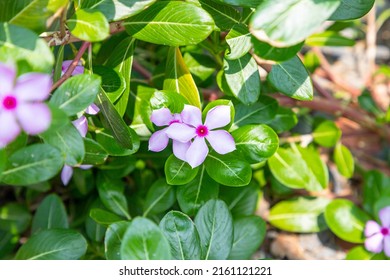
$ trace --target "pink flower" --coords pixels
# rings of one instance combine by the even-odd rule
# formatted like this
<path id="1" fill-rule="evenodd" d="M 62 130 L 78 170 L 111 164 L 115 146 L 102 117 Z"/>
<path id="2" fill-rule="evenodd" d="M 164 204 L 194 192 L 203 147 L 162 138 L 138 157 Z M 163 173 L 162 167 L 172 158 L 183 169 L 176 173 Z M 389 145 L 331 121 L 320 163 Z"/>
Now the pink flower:
<path id="1" fill-rule="evenodd" d="M 225 130 L 215 130 L 213 129 L 224 127 L 230 123 L 230 106 L 224 105 L 217 106 L 211 109 L 207 114 L 204 125 L 202 122 L 202 114 L 199 108 L 189 105 L 185 105 L 184 109 L 181 114 L 182 122 L 184 123 L 174 123 L 167 129 L 166 134 L 172 139 L 183 143 L 187 143 L 193 139 L 193 140 L 185 153 L 185 161 L 189 163 L 193 169 L 203 163 L 209 151 L 206 139 L 215 151 L 220 154 L 226 154 L 235 150 L 236 149 L 234 140 L 230 133 Z"/>
<path id="2" fill-rule="evenodd" d="M 368 221 L 366 225 L 364 233 L 367 238 L 365 241 L 365 248 L 369 251 L 375 253 L 379 253 L 383 251 L 387 257 L 390 257 L 390 206 L 384 208 L 379 211 L 379 217 L 382 224 L 381 226 L 376 222 L 372 220 Z"/>
<path id="3" fill-rule="evenodd" d="M 76 75 L 83 74 L 84 72 L 84 67 L 82 65 L 81 61 L 79 61 L 78 64 L 73 71 L 71 75 L 73 76 Z M 72 60 L 65 60 L 64 62 L 63 60 L 62 67 L 61 76 L 64 75 L 64 74 L 71 64 L 72 62 Z"/>
<path id="4" fill-rule="evenodd" d="M 161 108 L 153 111 L 151 117 L 151 121 L 157 126 L 169 126 L 152 134 L 151 138 L 149 140 L 149 150 L 156 152 L 159 152 L 163 150 L 167 147 L 169 141 L 169 137 L 166 133 L 168 128 L 173 124 L 180 123 L 182 122 L 181 115 L 179 114 L 172 114 L 168 108 Z M 184 161 L 185 161 L 185 155 L 190 145 L 190 142 L 186 142 L 178 141 L 173 140 L 173 152 L 176 157 Z"/>
<path id="5" fill-rule="evenodd" d="M 49 96 L 52 83 L 50 75 L 39 73 L 30 73 L 24 74 L 16 79 L 16 70 L 12 67 L 8 65 L 0 63 L 0 148 L 4 147 L 15 139 L 20 133 L 22 129 L 28 134 L 35 135 L 44 132 L 50 126 L 51 120 L 51 113 L 47 105 L 42 102 Z"/>

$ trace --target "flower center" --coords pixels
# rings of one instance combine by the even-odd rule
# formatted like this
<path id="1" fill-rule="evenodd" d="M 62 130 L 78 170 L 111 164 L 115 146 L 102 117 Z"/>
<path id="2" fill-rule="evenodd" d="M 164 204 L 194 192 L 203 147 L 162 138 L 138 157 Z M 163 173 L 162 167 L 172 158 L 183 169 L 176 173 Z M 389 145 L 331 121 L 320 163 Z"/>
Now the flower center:
<path id="1" fill-rule="evenodd" d="M 7 95 L 9 96 L 5 96 L 5 99 L 4 97 L 2 104 L 3 102 L 3 107 L 7 110 L 12 110 L 16 108 L 17 107 L 17 103 L 18 103 L 16 98 L 13 96 Z"/>
<path id="2" fill-rule="evenodd" d="M 384 236 L 388 235 L 390 232 L 390 230 L 388 228 L 384 227 L 381 229 L 381 234 Z"/>
<path id="3" fill-rule="evenodd" d="M 204 137 L 208 135 L 208 129 L 207 127 L 203 125 L 199 125 L 196 130 L 196 134 L 200 137 Z"/>

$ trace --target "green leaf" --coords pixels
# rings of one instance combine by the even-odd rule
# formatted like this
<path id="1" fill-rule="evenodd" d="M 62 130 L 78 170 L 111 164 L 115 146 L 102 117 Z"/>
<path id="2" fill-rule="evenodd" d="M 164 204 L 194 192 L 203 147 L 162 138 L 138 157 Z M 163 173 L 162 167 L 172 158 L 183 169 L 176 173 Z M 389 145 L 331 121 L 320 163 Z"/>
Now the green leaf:
<path id="1" fill-rule="evenodd" d="M 230 30 L 234 25 L 240 23 L 241 16 L 238 10 L 232 7 L 225 5 L 220 4 L 212 0 L 199 0 L 201 7 L 211 15 L 215 22 L 216 27 L 222 31 L 226 30 Z"/>
<path id="2" fill-rule="evenodd" d="M 12 60 L 16 62 L 21 61 L 26 61 L 32 69 L 30 70 L 32 71 L 51 73 L 54 62 L 54 58 L 53 54 L 45 41 L 39 38 L 36 34 L 29 30 L 21 27 L 6 23 L 0 23 L 0 61 L 5 62 L 12 58 Z"/>
<path id="3" fill-rule="evenodd" d="M 333 121 L 322 121 L 316 128 L 313 132 L 313 137 L 315 142 L 322 146 L 327 147 L 331 147 L 335 146 L 338 142 L 340 138 L 342 133 L 341 131 L 336 125 Z"/>
<path id="4" fill-rule="evenodd" d="M 277 135 L 269 126 L 265 125 L 245 125 L 232 132 L 232 135 L 235 141 L 237 150 L 242 157 L 250 163 L 257 163 L 265 160 L 270 157 L 275 153 L 279 146 L 279 139 Z"/>
<path id="5" fill-rule="evenodd" d="M 242 7 L 255 8 L 260 5 L 263 1 L 264 0 L 218 0 L 216 1 L 221 2 L 229 5 L 238 6 Z"/>
<path id="6" fill-rule="evenodd" d="M 101 87 L 105 92 L 109 100 L 113 103 L 119 99 L 123 93 L 127 85 L 125 79 L 123 75 L 117 71 L 111 68 L 106 66 L 102 66 L 98 65 L 93 67 L 93 73 L 99 75 L 101 78 Z"/>
<path id="7" fill-rule="evenodd" d="M 224 61 L 224 70 L 227 83 L 233 95 L 243 103 L 246 105 L 252 104 L 258 100 L 260 93 L 260 78 L 257 64 L 250 54 L 246 54 L 238 59 L 232 60 L 225 58 Z"/>
<path id="8" fill-rule="evenodd" d="M 86 108 L 93 103 L 98 93 L 101 80 L 99 76 L 86 74 L 83 74 L 72 77 L 64 82 L 54 93 L 50 100 L 50 104 L 58 107 L 64 111 L 69 117 L 75 115 Z"/>
<path id="9" fill-rule="evenodd" d="M 205 171 L 204 165 L 202 165 L 200 171 L 195 179 L 185 185 L 177 187 L 176 192 L 177 200 L 181 210 L 185 213 L 190 216 L 194 216 L 198 211 L 208 200 L 215 199 L 218 197 L 219 186 L 218 183 L 211 179 Z"/>
<path id="10" fill-rule="evenodd" d="M 377 214 L 374 208 L 374 206 L 381 197 L 390 197 L 390 189 L 386 186 L 390 186 L 390 177 L 376 170 L 372 170 L 367 172 L 364 176 L 363 195 L 363 208 L 373 216 Z"/>
<path id="11" fill-rule="evenodd" d="M 197 107 L 201 108 L 199 92 L 195 83 L 188 68 L 185 64 L 179 48 L 175 47 L 171 47 L 168 52 L 164 84 L 163 88 L 166 90 L 176 92 L 180 94 L 186 98 L 189 104 Z"/>
<path id="12" fill-rule="evenodd" d="M 334 160 L 336 164 L 338 170 L 343 176 L 347 178 L 351 178 L 353 176 L 354 170 L 354 160 L 352 155 L 348 148 L 343 145 L 340 143 L 336 145 L 334 152 Z"/>
<path id="13" fill-rule="evenodd" d="M 150 214 L 154 214 L 161 213 L 167 210 L 172 207 L 176 200 L 174 188 L 166 183 L 166 179 L 162 178 L 153 183 L 153 184 L 148 191 L 143 208 L 144 208 L 144 212 L 143 216 L 146 216 Z"/>
<path id="14" fill-rule="evenodd" d="M 58 228 L 65 228 L 65 229 L 69 227 L 68 219 L 64 204 L 59 196 L 55 194 L 51 194 L 46 196 L 37 209 L 32 222 L 32 232 L 35 233 L 41 230 L 47 229 Z"/>
<path id="15" fill-rule="evenodd" d="M 71 18 L 67 20 L 67 24 L 72 35 L 82 40 L 92 42 L 96 42 L 101 41 L 105 39 L 109 36 L 109 24 L 102 12 L 85 9 L 79 9 Z"/>
<path id="16" fill-rule="evenodd" d="M 363 243 L 365 239 L 364 234 L 364 228 L 367 221 L 371 218 L 350 201 L 343 199 L 335 199 L 327 206 L 325 212 L 325 216 L 326 222 L 332 232 L 340 238 L 346 241 L 353 243 Z"/>
<path id="17" fill-rule="evenodd" d="M 97 223 L 104 226 L 108 226 L 112 224 L 123 220 L 123 218 L 111 212 L 98 208 L 92 208 L 89 213 L 90 218 L 91 218 Z"/>
<path id="18" fill-rule="evenodd" d="M 252 46 L 251 43 L 251 35 L 249 31 L 247 26 L 243 24 L 236 24 L 238 25 L 234 25 L 225 38 L 230 50 L 225 54 L 225 58 L 232 60 L 238 59 L 245 55 L 247 53 L 248 53 Z"/>
<path id="19" fill-rule="evenodd" d="M 106 208 L 110 210 L 116 214 L 124 217 L 130 220 L 131 218 L 128 211 L 128 207 L 126 198 L 124 194 L 124 184 L 121 180 L 117 179 L 118 180 L 113 180 L 104 176 L 105 175 L 99 175 L 97 182 L 97 187 L 99 194 L 100 199 Z"/>
<path id="20" fill-rule="evenodd" d="M 136 15 L 127 19 L 123 24 L 130 35 L 137 39 L 152 43 L 172 46 L 191 45 L 199 43 L 208 37 L 214 28 L 214 22 L 210 15 L 202 9 L 193 4 L 180 1 L 163 1 L 154 3 L 151 7 Z"/>
<path id="21" fill-rule="evenodd" d="M 216 66 L 216 63 L 212 60 L 209 59 L 211 58 L 209 55 L 205 54 L 186 52 L 183 56 L 184 62 L 188 69 L 191 73 L 194 79 L 195 83 L 200 83 L 204 82 L 208 79 L 214 74 Z"/>
<path id="22" fill-rule="evenodd" d="M 23 206 L 19 204 L 15 203 L 7 203 L 0 208 L 0 229 L 8 232 L 14 235 L 21 234 L 29 227 L 31 219 L 31 215 L 29 211 Z"/>
<path id="23" fill-rule="evenodd" d="M 166 178 L 167 183 L 173 185 L 183 185 L 188 183 L 193 180 L 196 176 L 199 170 L 199 168 L 192 168 L 188 163 L 181 160 L 177 158 L 172 154 L 167 160 L 164 167 Z"/>
<path id="24" fill-rule="evenodd" d="M 6 168 L 7 158 L 6 150 L 2 149 L 0 149 L 0 181 L 1 183 L 2 174 L 5 168 Z"/>
<path id="25" fill-rule="evenodd" d="M 301 197 L 283 201 L 278 203 L 271 208 L 268 220 L 275 227 L 285 231 L 303 233 L 319 232 L 327 228 L 323 215 L 326 207 L 330 202 L 330 200 L 325 198 Z"/>
<path id="26" fill-rule="evenodd" d="M 276 133 L 280 133 L 291 129 L 297 125 L 298 121 L 297 115 L 294 113 L 292 109 L 283 107 L 278 107 L 277 110 L 275 117 L 271 119 L 265 121 L 265 123 L 271 127 Z"/>
<path id="27" fill-rule="evenodd" d="M 231 153 L 225 155 L 221 155 L 216 153 L 209 153 L 206 159 L 205 164 L 206 170 L 209 176 L 217 182 L 224 185 L 229 186 L 238 187 L 247 185 L 251 181 L 252 171 L 250 164 L 247 162 L 238 158 L 238 157 Z"/>
<path id="28" fill-rule="evenodd" d="M 235 107 L 235 116 L 234 125 L 239 127 L 248 124 L 261 124 L 271 119 L 273 119 L 278 109 L 278 102 L 274 99 L 270 97 L 266 96 L 261 96 L 259 101 L 249 106 L 242 104 L 237 104 Z"/>
<path id="29" fill-rule="evenodd" d="M 329 20 L 335 20 L 333 21 L 344 20 L 350 20 L 360 18 L 362 17 L 370 11 L 373 6 L 376 0 L 340 0 L 341 2 L 340 6 L 338 7 L 334 13 L 330 16 Z"/>
<path id="30" fill-rule="evenodd" d="M 130 226 L 131 222 L 125 221 L 119 221 L 121 222 L 117 222 L 110 225 L 107 230 L 105 236 L 104 245 L 105 243 L 105 253 L 107 260 L 120 260 L 121 258 L 121 246 L 125 233 L 129 226 Z"/>
<path id="31" fill-rule="evenodd" d="M 126 156 L 131 155 L 137 152 L 140 146 L 140 141 L 139 137 L 134 130 L 129 127 L 125 128 L 123 126 L 123 129 L 128 131 L 128 132 L 131 136 L 133 143 L 133 145 L 131 149 L 127 148 L 123 148 L 117 141 L 116 139 L 110 132 L 106 131 L 96 131 L 96 138 L 97 142 L 101 145 L 108 154 L 114 156 Z M 119 135 L 119 137 L 123 137 L 123 141 L 125 140 L 124 139 L 123 135 Z M 120 134 L 119 127 L 114 128 L 117 129 Z"/>
<path id="32" fill-rule="evenodd" d="M 354 46 L 355 44 L 355 40 L 345 37 L 341 35 L 337 32 L 331 31 L 326 31 L 321 33 L 317 33 L 312 35 L 306 39 L 305 44 L 309 46 Z"/>
<path id="33" fill-rule="evenodd" d="M 58 10 L 68 4 L 68 0 L 31 0 L 27 1 L 23 0 L 2 0 L 0 11 L 0 22 L 7 22 L 33 30 L 40 33 L 46 30 L 47 26 L 47 20 Z"/>
<path id="34" fill-rule="evenodd" d="M 99 11 L 104 14 L 108 21 L 116 21 L 130 17 L 139 13 L 153 4 L 157 0 L 129 0 L 125 1 L 117 0 L 82 0 L 79 7 L 83 9 L 88 8 L 94 10 Z"/>
<path id="35" fill-rule="evenodd" d="M 313 100 L 313 88 L 311 80 L 308 72 L 299 58 L 296 56 L 289 60 L 273 66 L 267 77 L 267 79 L 277 90 L 286 95 L 295 99 L 300 100 Z"/>
<path id="36" fill-rule="evenodd" d="M 146 109 L 148 113 L 143 115 L 143 119 L 148 118 L 150 119 L 150 117 L 152 110 L 154 110 L 159 109 L 164 107 L 169 108 L 172 113 L 179 113 L 183 110 L 184 106 L 187 102 L 186 98 L 176 92 L 172 91 L 163 91 L 157 90 L 151 95 L 150 100 L 149 109 Z M 150 114 L 149 112 L 150 109 Z"/>
<path id="37" fill-rule="evenodd" d="M 45 133 L 41 134 L 42 139 L 43 137 L 44 142 L 58 148 L 65 156 L 65 164 L 72 166 L 74 166 L 81 163 L 84 157 L 85 153 L 85 149 L 83 139 L 78 130 L 70 123 L 66 124 L 68 125 L 63 126 L 59 129 L 46 131 Z"/>
<path id="38" fill-rule="evenodd" d="M 163 233 L 169 242 L 173 259 L 180 260 L 200 260 L 202 254 L 201 249 L 201 245 L 199 235 L 194 223 L 192 221 L 188 216 L 180 212 L 176 211 L 171 211 L 166 214 L 160 223 L 160 227 Z"/>
<path id="39" fill-rule="evenodd" d="M 260 217 L 256 216 L 249 216 L 247 217 L 242 217 L 235 220 L 233 224 L 234 230 L 234 236 L 232 248 L 230 253 L 228 259 L 233 260 L 247 260 L 258 250 L 260 245 L 263 241 L 265 237 L 266 233 L 266 224 Z"/>
<path id="40" fill-rule="evenodd" d="M 148 219 L 137 217 L 131 223 L 124 235 L 121 247 L 121 259 L 126 260 L 164 260 L 171 259 L 170 247 L 169 243 L 158 226 Z"/>
<path id="41" fill-rule="evenodd" d="M 62 167 L 64 163 L 64 160 L 59 151 L 50 145 L 46 144 L 34 144 L 27 147 L 20 149 L 9 157 L 7 170 L 3 172 L 3 177 L 2 182 L 8 184 L 21 186 L 25 185 L 29 185 L 45 181 L 55 176 Z"/>
<path id="42" fill-rule="evenodd" d="M 264 0 L 257 8 L 255 13 L 251 19 L 251 33 L 260 40 L 268 43 L 276 47 L 285 47 L 292 46 L 300 42 L 313 33 L 330 17 L 340 4 L 340 0 Z"/>
<path id="43" fill-rule="evenodd" d="M 260 57 L 267 60 L 279 61 L 279 62 L 288 60 L 293 58 L 300 51 L 304 44 L 304 42 L 301 42 L 289 47 L 276 47 L 269 44 L 268 43 L 257 40 L 256 37 L 252 36 L 252 40 L 253 48 L 254 53 Z"/>
<path id="44" fill-rule="evenodd" d="M 102 164 L 107 160 L 108 156 L 107 152 L 104 149 L 99 143 L 89 138 L 84 138 L 85 154 L 85 156 L 83 162 L 84 165 L 97 165 Z"/>
<path id="45" fill-rule="evenodd" d="M 349 251 L 346 256 L 346 260 L 384 260 L 387 258 L 382 254 L 376 254 L 368 251 L 362 246 L 356 246 Z"/>
<path id="46" fill-rule="evenodd" d="M 225 203 L 220 200 L 210 200 L 200 209 L 195 218 L 195 223 L 200 237 L 203 255 L 203 259 L 208 260 L 226 260 L 230 253 L 233 241 L 233 223 L 231 215 Z"/>
<path id="47" fill-rule="evenodd" d="M 67 229 L 47 229 L 49 230 L 44 230 L 33 236 L 19 249 L 16 255 L 16 259 L 21 260 L 75 260 L 81 258 L 85 253 L 87 249 L 87 243 L 84 237 L 79 233 L 73 230 Z"/>

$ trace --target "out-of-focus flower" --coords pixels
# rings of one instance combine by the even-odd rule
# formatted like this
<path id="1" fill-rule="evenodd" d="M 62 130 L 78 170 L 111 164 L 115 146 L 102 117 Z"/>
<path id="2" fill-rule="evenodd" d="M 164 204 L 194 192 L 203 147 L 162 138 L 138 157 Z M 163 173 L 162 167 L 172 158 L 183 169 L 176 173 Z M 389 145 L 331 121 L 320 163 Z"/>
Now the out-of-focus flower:
<path id="1" fill-rule="evenodd" d="M 226 154 L 235 150 L 236 148 L 234 140 L 230 133 L 223 129 L 215 130 L 214 129 L 223 127 L 230 123 L 230 106 L 224 105 L 217 106 L 208 111 L 204 125 L 202 122 L 202 114 L 199 108 L 190 105 L 186 105 L 181 113 L 182 123 L 174 123 L 170 125 L 166 132 L 167 136 L 172 139 L 184 143 L 191 143 L 188 149 L 185 153 L 185 161 L 189 163 L 194 168 L 203 163 L 209 151 L 205 138 L 209 142 L 212 148 L 219 154 Z"/>
<path id="2" fill-rule="evenodd" d="M 381 226 L 375 221 L 371 220 L 366 223 L 365 230 L 364 232 L 366 237 L 365 244 L 365 248 L 369 251 L 375 253 L 379 253 L 383 251 L 387 257 L 390 257 L 390 206 L 384 208 L 379 211 L 379 217 L 381 222 Z"/>
<path id="3" fill-rule="evenodd" d="M 4 147 L 15 139 L 20 133 L 22 129 L 28 134 L 35 135 L 44 132 L 50 126 L 51 120 L 51 113 L 47 105 L 42 102 L 49 97 L 52 81 L 50 75 L 41 73 L 30 73 L 24 74 L 16 78 L 16 70 L 14 67 L 0 63 L 0 148 Z"/>
<path id="4" fill-rule="evenodd" d="M 76 75 L 83 74 L 84 72 L 84 67 L 82 65 L 81 61 L 79 61 L 78 64 L 73 71 L 71 75 L 73 76 Z M 64 62 L 63 60 L 62 67 L 61 76 L 64 75 L 64 74 L 71 64 L 72 62 L 72 60 L 65 60 Z"/>

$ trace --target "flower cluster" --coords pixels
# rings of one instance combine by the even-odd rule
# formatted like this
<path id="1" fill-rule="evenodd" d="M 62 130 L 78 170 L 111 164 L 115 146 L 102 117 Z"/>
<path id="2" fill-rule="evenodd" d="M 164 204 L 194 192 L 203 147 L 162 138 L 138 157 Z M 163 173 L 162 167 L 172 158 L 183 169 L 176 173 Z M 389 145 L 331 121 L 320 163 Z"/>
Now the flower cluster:
<path id="1" fill-rule="evenodd" d="M 11 142 L 24 130 L 27 134 L 34 135 L 44 132 L 50 126 L 51 120 L 51 113 L 47 105 L 42 102 L 49 97 L 52 82 L 50 75 L 41 73 L 30 73 L 24 74 L 16 78 L 16 70 L 14 67 L 0 63 L 0 148 L 4 147 Z"/>
<path id="2" fill-rule="evenodd" d="M 379 211 L 379 217 L 381 222 L 381 226 L 375 221 L 371 220 L 366 223 L 365 231 L 364 232 L 367 239 L 365 241 L 365 248 L 369 251 L 375 253 L 379 253 L 383 251 L 387 257 L 390 257 L 390 206 L 384 208 Z"/>
<path id="3" fill-rule="evenodd" d="M 149 150 L 156 152 L 161 151 L 167 147 L 170 138 L 173 140 L 173 152 L 176 157 L 190 164 L 193 169 L 203 163 L 209 151 L 206 140 L 217 153 L 222 154 L 226 154 L 235 150 L 236 148 L 234 140 L 230 133 L 222 129 L 218 129 L 230 124 L 230 106 L 224 105 L 217 106 L 208 111 L 204 124 L 202 121 L 202 114 L 199 108 L 189 105 L 185 105 L 183 111 L 179 114 L 172 114 L 169 109 L 165 108 L 152 111 L 151 120 L 156 126 L 166 126 L 165 128 L 154 133 L 149 140 Z"/>

